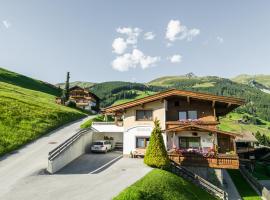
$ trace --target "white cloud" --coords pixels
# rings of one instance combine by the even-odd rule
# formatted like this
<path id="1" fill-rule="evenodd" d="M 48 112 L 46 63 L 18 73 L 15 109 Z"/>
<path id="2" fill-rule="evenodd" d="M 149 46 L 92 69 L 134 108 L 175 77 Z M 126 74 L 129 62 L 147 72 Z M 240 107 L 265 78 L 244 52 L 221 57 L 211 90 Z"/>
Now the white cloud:
<path id="1" fill-rule="evenodd" d="M 123 55 L 116 57 L 115 60 L 112 61 L 112 65 L 113 69 L 123 72 L 123 71 L 127 71 L 132 68 L 135 68 L 140 67 L 143 69 L 145 69 L 155 65 L 161 59 L 158 57 L 153 57 L 145 55 L 144 54 L 143 52 L 137 49 L 133 49 L 132 53 L 127 53 Z"/>
<path id="2" fill-rule="evenodd" d="M 224 39 L 222 37 L 218 36 L 216 37 L 217 41 L 221 44 L 224 43 Z"/>
<path id="3" fill-rule="evenodd" d="M 152 32 L 146 32 L 144 35 L 144 39 L 147 40 L 153 40 L 155 38 L 155 34 Z"/>
<path id="4" fill-rule="evenodd" d="M 170 42 L 174 42 L 176 40 L 183 40 L 192 41 L 193 38 L 200 34 L 200 30 L 195 28 L 191 29 L 188 29 L 186 26 L 182 25 L 180 21 L 178 20 L 170 20 L 167 26 L 166 33 L 166 34 L 165 38 L 169 40 Z"/>
<path id="5" fill-rule="evenodd" d="M 182 61 L 182 56 L 178 54 L 176 54 L 170 57 L 168 57 L 168 61 L 169 59 L 171 63 L 181 63 Z"/>
<path id="6" fill-rule="evenodd" d="M 127 47 L 127 44 L 124 39 L 119 37 L 120 38 L 116 38 L 113 42 L 112 44 L 113 52 L 114 52 L 118 54 L 120 54 L 124 53 Z"/>
<path id="7" fill-rule="evenodd" d="M 121 34 L 127 35 L 126 43 L 129 44 L 136 45 L 137 43 L 138 38 L 139 36 L 142 31 L 140 28 L 135 27 L 135 28 L 128 27 L 124 27 L 120 28 L 119 26 L 116 31 Z"/>
<path id="8" fill-rule="evenodd" d="M 11 23 L 9 21 L 5 20 L 3 20 L 2 23 L 6 29 L 9 29 L 11 27 Z"/>

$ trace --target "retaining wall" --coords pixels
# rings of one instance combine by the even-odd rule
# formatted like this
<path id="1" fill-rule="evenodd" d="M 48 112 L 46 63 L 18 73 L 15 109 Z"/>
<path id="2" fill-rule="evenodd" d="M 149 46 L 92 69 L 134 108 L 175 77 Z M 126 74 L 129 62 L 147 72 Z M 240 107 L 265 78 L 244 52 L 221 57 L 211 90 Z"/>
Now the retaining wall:
<path id="1" fill-rule="evenodd" d="M 86 152 L 87 152 L 91 149 L 90 148 L 92 142 L 92 138 L 93 132 L 89 130 L 81 135 L 79 138 L 68 146 L 54 158 L 51 161 L 49 158 L 48 162 L 48 166 L 47 171 L 52 174 L 56 172 Z"/>

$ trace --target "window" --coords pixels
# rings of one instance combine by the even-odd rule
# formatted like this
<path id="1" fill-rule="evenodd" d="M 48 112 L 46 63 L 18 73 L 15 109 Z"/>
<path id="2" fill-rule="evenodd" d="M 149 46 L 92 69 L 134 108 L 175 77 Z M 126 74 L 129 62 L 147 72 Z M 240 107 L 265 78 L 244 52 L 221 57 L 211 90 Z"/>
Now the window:
<path id="1" fill-rule="evenodd" d="M 137 110 L 136 113 L 136 120 L 139 121 L 151 121 L 153 119 L 152 114 L 153 116 L 153 111 L 151 110 Z"/>
<path id="2" fill-rule="evenodd" d="M 188 119 L 195 120 L 193 119 L 197 119 L 197 111 L 188 111 Z"/>
<path id="3" fill-rule="evenodd" d="M 179 120 L 186 120 L 188 119 L 193 120 L 198 119 L 197 116 L 197 111 L 180 111 L 179 114 Z"/>
<path id="4" fill-rule="evenodd" d="M 187 113 L 185 111 L 181 111 L 180 113 L 179 111 L 179 120 L 187 120 Z"/>
<path id="5" fill-rule="evenodd" d="M 190 148 L 197 149 L 200 147 L 200 137 L 179 137 L 179 147 L 182 148 L 186 149 Z"/>
<path id="6" fill-rule="evenodd" d="M 136 140 L 136 148 L 146 148 L 148 146 L 149 142 L 149 137 L 137 137 Z"/>

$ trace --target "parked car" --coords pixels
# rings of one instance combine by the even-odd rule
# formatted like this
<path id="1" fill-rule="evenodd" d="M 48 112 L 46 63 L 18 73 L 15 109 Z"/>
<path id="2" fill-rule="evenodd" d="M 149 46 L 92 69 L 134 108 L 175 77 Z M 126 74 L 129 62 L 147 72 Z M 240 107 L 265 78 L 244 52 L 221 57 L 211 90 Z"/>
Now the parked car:
<path id="1" fill-rule="evenodd" d="M 91 147 L 91 151 L 94 152 L 102 152 L 106 153 L 106 152 L 111 150 L 112 149 L 112 145 L 109 141 L 103 140 L 98 140 L 100 141 L 95 141 Z"/>

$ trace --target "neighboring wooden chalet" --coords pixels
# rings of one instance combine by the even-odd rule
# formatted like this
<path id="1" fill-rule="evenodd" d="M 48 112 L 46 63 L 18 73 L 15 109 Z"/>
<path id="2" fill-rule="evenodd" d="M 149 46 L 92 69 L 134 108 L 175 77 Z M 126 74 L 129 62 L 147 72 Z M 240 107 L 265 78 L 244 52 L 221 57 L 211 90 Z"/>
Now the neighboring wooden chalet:
<path id="1" fill-rule="evenodd" d="M 91 111 L 96 111 L 99 109 L 99 105 L 100 99 L 93 93 L 92 93 L 88 90 L 78 86 L 74 86 L 69 89 L 69 101 L 72 101 L 76 103 L 76 107 L 86 110 Z M 56 103 L 61 104 L 63 104 L 63 100 L 60 98 L 56 98 Z"/>
<path id="2" fill-rule="evenodd" d="M 69 89 L 69 100 L 73 101 L 75 102 L 77 107 L 83 109 L 90 111 L 93 110 L 94 107 L 99 107 L 99 99 L 94 93 L 90 92 L 90 91 L 78 86 L 74 86 Z"/>
<path id="3" fill-rule="evenodd" d="M 167 91 L 162 92 L 129 102 L 118 105 L 105 108 L 103 112 L 108 115 L 115 115 L 116 124 L 124 127 L 123 140 L 123 153 L 127 155 L 132 154 L 143 154 L 149 142 L 149 140 L 154 123 L 154 119 L 159 119 L 163 132 L 164 142 L 168 152 L 169 158 L 182 165 L 187 165 L 218 168 L 226 168 L 235 169 L 239 168 L 239 161 L 236 150 L 236 145 L 235 140 L 236 136 L 241 137 L 240 134 L 218 130 L 219 117 L 225 115 L 234 109 L 244 104 L 244 100 L 237 98 L 219 96 L 203 93 L 172 89 Z"/>

